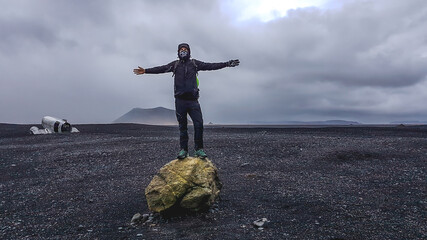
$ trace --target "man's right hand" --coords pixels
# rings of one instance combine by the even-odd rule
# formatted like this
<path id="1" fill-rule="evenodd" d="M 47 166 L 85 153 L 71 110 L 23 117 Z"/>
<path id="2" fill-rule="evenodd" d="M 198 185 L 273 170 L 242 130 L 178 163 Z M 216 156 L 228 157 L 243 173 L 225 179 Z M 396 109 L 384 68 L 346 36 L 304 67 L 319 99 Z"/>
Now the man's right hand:
<path id="1" fill-rule="evenodd" d="M 133 70 L 134 74 L 139 75 L 144 74 L 145 73 L 145 69 L 139 66 L 137 66 L 139 67 Z"/>

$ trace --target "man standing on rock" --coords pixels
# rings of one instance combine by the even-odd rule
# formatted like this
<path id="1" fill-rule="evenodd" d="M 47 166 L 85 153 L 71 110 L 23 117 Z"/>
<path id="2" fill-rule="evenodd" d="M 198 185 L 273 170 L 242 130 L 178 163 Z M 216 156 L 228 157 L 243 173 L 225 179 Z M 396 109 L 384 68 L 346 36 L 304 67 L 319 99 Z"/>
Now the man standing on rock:
<path id="1" fill-rule="evenodd" d="M 138 75 L 146 73 L 149 74 L 155 74 L 173 72 L 174 80 L 174 88 L 176 115 L 179 124 L 180 136 L 180 150 L 178 154 L 178 159 L 185 159 L 188 155 L 188 129 L 187 114 L 189 114 L 193 122 L 194 128 L 195 156 L 203 159 L 207 157 L 207 155 L 203 149 L 203 122 L 201 108 L 198 101 L 199 95 L 198 81 L 197 77 L 198 71 L 213 70 L 217 70 L 226 67 L 234 67 L 239 65 L 239 60 L 231 60 L 227 62 L 215 63 L 207 63 L 197 60 L 191 58 L 189 45 L 186 43 L 182 43 L 178 45 L 178 56 L 179 60 L 174 61 L 166 65 L 145 69 L 138 66 L 138 68 L 133 70 L 134 73 Z"/>

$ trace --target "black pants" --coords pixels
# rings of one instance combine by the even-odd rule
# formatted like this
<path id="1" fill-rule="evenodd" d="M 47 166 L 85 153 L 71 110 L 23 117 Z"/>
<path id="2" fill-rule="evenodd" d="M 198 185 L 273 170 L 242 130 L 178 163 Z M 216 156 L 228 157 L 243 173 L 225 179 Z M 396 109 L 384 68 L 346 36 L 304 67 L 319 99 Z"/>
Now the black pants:
<path id="1" fill-rule="evenodd" d="M 188 128 L 187 113 L 193 122 L 194 130 L 194 135 L 195 149 L 196 151 L 203 148 L 203 121 L 201 109 L 200 105 L 198 100 L 185 100 L 176 98 L 175 101 L 176 116 L 179 124 L 180 138 L 180 148 L 188 151 Z"/>

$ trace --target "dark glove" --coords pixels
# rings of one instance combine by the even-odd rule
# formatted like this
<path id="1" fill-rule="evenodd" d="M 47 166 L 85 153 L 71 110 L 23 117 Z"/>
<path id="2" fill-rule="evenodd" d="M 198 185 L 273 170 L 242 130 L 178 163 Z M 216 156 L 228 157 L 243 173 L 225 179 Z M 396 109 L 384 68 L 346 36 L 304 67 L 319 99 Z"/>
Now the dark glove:
<path id="1" fill-rule="evenodd" d="M 239 65 L 240 63 L 241 62 L 237 59 L 235 60 L 231 60 L 227 62 L 227 67 L 234 67 Z"/>

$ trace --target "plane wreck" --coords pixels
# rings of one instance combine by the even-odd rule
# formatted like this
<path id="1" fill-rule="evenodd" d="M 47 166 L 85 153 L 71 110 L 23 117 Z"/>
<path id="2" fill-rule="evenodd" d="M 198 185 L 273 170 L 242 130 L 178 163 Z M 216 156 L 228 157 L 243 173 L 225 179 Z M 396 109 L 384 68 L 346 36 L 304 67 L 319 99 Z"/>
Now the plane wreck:
<path id="1" fill-rule="evenodd" d="M 30 128 L 30 133 L 35 135 L 40 134 L 64 133 L 75 133 L 80 131 L 76 128 L 71 126 L 72 125 L 66 121 L 68 120 L 47 116 L 46 116 L 42 118 L 42 123 L 43 129 L 39 129 L 38 127 L 34 126 Z"/>

